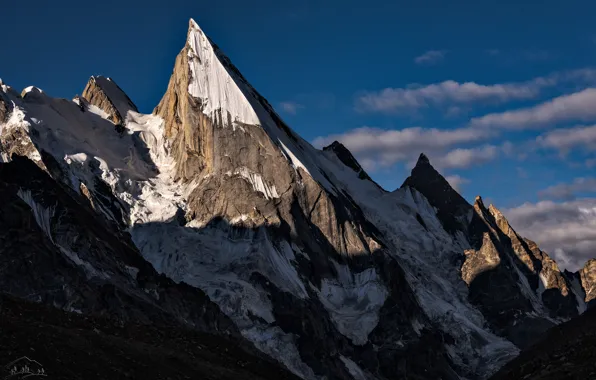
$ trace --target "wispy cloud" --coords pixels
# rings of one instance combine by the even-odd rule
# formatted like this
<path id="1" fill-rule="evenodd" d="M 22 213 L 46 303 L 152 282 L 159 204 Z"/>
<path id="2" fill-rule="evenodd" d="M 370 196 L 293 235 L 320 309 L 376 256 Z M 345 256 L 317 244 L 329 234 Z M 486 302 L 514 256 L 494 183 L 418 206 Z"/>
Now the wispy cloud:
<path id="1" fill-rule="evenodd" d="M 429 50 L 414 59 L 414 63 L 421 65 L 428 65 L 435 64 L 443 60 L 448 51 L 445 50 Z"/>
<path id="2" fill-rule="evenodd" d="M 596 120 L 596 88 L 590 88 L 568 95 L 563 95 L 535 106 L 509 111 L 497 113 L 492 113 L 481 117 L 473 118 L 470 123 L 470 127 L 507 129 L 518 130 L 548 127 L 558 123 L 579 121 L 583 122 Z"/>
<path id="3" fill-rule="evenodd" d="M 585 193 L 596 193 L 596 178 L 587 178 L 581 177 L 573 180 L 573 183 L 561 183 L 547 188 L 539 192 L 539 196 L 542 198 L 558 200 L 572 200 L 577 198 L 578 194 Z"/>
<path id="4" fill-rule="evenodd" d="M 561 154 L 566 154 L 571 150 L 579 147 L 596 152 L 596 125 L 591 126 L 579 126 L 571 128 L 567 128 L 555 129 L 537 137 L 536 141 L 541 146 L 558 150 Z M 592 107 L 596 107 L 595 103 Z"/>
<path id="5" fill-rule="evenodd" d="M 411 112 L 431 107 L 451 107 L 459 105 L 470 105 L 480 103 L 501 104 L 513 101 L 537 99 L 544 90 L 562 84 L 578 84 L 583 86 L 596 84 L 596 69 L 585 68 L 581 69 L 554 73 L 547 76 L 535 78 L 529 81 L 494 84 L 481 84 L 474 82 L 459 82 L 451 80 L 426 85 L 412 84 L 403 88 L 388 88 L 374 92 L 366 92 L 356 98 L 356 109 L 360 111 L 379 112 L 389 113 L 394 112 Z"/>
<path id="6" fill-rule="evenodd" d="M 536 203 L 526 203 L 518 207 L 503 211 L 504 214 L 520 234 L 537 242 L 541 248 L 553 256 L 561 266 L 571 270 L 578 270 L 588 259 L 593 257 L 596 250 L 596 199 L 579 199 L 572 201 L 558 203 L 551 201 L 543 201 Z"/>
<path id="7" fill-rule="evenodd" d="M 280 108 L 286 113 L 293 115 L 297 114 L 298 110 L 302 109 L 305 107 L 303 105 L 296 102 L 288 101 L 284 102 L 279 103 Z"/>
<path id="8" fill-rule="evenodd" d="M 464 185 L 470 182 L 469 180 L 458 175 L 451 175 L 444 178 L 449 182 L 449 183 L 456 191 L 460 192 L 463 186 Z"/>
<path id="9" fill-rule="evenodd" d="M 415 127 L 398 130 L 386 130 L 375 128 L 363 127 L 348 131 L 342 134 L 319 137 L 314 140 L 313 144 L 320 148 L 336 140 L 341 142 L 360 160 L 367 160 L 375 163 L 380 166 L 389 166 L 399 162 L 407 162 L 415 158 L 422 152 L 443 152 L 459 144 L 476 142 L 486 138 L 491 135 L 490 131 L 472 128 L 464 128 L 449 130 Z M 452 162 L 456 162 L 456 158 L 451 158 Z"/>
<path id="10" fill-rule="evenodd" d="M 494 145 L 484 145 L 484 146 L 472 148 L 459 148 L 449 152 L 438 161 L 438 165 L 443 168 L 467 168 L 474 165 L 479 165 L 493 160 L 499 155 L 499 148 Z"/>

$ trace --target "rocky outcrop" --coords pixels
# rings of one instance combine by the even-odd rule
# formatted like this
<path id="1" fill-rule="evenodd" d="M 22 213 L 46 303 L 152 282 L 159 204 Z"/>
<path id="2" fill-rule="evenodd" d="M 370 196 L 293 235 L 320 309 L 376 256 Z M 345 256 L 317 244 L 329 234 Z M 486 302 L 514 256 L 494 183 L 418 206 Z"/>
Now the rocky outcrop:
<path id="1" fill-rule="evenodd" d="M 465 261 L 461 268 L 462 278 L 468 285 L 471 285 L 478 275 L 496 268 L 500 264 L 501 260 L 497 249 L 493 243 L 489 232 L 485 232 L 483 235 L 483 242 L 479 250 L 473 250 L 473 249 L 464 251 L 465 257 Z"/>
<path id="2" fill-rule="evenodd" d="M 585 292 L 585 302 L 589 303 L 595 299 L 596 299 L 596 259 L 592 259 L 587 261 L 585 265 L 579 271 L 581 279 L 581 284 Z"/>
<path id="3" fill-rule="evenodd" d="M 518 258 L 529 271 L 533 273 L 541 269 L 536 267 L 540 264 L 534 262 L 539 259 L 532 256 L 533 252 L 529 250 L 523 239 L 515 232 L 501 212 L 496 207 L 491 204 L 488 209 L 489 212 L 494 219 L 497 226 L 503 234 L 509 238 L 514 252 Z"/>
<path id="4" fill-rule="evenodd" d="M 107 114 L 109 119 L 116 124 L 120 125 L 124 123 L 126 119 L 128 111 L 139 112 L 135 105 L 119 86 L 115 83 L 113 79 L 100 76 L 92 76 L 89 80 L 81 96 L 91 104 L 96 106 Z"/>
<path id="5" fill-rule="evenodd" d="M 556 262 L 540 249 L 536 243 L 530 240 L 523 238 L 517 234 L 503 215 L 495 206 L 489 205 L 489 212 L 493 217 L 498 228 L 510 240 L 513 251 L 519 260 L 517 263 L 518 268 L 524 275 L 533 288 L 537 286 L 537 292 L 543 302 L 550 310 L 553 317 L 563 317 L 568 318 L 577 315 L 577 298 L 570 294 L 568 281 L 561 272 Z"/>
<path id="6" fill-rule="evenodd" d="M 0 82 L 0 124 L 4 123 L 8 118 L 12 107 L 10 102 L 8 98 L 5 94 L 5 88 L 4 90 L 5 85 L 3 83 L 1 79 Z"/>

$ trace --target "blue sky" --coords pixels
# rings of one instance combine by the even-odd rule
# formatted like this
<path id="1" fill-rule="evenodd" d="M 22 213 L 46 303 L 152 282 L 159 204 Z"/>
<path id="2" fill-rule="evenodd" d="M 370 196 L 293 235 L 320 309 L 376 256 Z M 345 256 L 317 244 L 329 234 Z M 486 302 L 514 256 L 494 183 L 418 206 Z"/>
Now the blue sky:
<path id="1" fill-rule="evenodd" d="M 596 184 L 593 173 L 596 167 L 596 95 L 589 89 L 596 86 L 596 2 L 547 0 L 542 2 L 486 1 L 358 1 L 344 0 L 284 2 L 276 1 L 113 1 L 91 2 L 64 0 L 53 2 L 31 0 L 2 6 L 3 37 L 0 58 L 0 78 L 18 90 L 34 84 L 53 96 L 69 98 L 81 92 L 90 75 L 101 74 L 114 78 L 144 113 L 152 110 L 165 91 L 175 57 L 184 44 L 189 18 L 194 18 L 251 82 L 278 110 L 285 120 L 303 137 L 319 145 L 337 138 L 343 141 L 368 168 L 372 177 L 389 190 L 399 187 L 421 150 L 471 200 L 479 194 L 511 214 L 524 231 L 538 235 L 546 229 L 552 235 L 572 226 L 555 219 L 547 225 L 538 223 L 528 213 L 544 219 L 541 213 L 545 208 L 569 206 L 577 211 L 573 223 L 586 226 L 584 208 L 595 214 L 587 222 L 596 222 L 596 209 L 582 202 L 592 202 Z M 549 248 L 596 255 L 596 235 L 574 243 L 574 248 L 547 242 Z"/>

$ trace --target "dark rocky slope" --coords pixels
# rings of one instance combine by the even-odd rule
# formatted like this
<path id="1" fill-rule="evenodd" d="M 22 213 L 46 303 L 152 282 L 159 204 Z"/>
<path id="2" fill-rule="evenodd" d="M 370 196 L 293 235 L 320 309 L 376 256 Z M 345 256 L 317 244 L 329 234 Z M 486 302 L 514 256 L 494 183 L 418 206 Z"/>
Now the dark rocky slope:
<path id="1" fill-rule="evenodd" d="M 549 380 L 592 379 L 596 378 L 596 309 L 592 308 L 582 315 L 551 329 L 535 344 L 525 350 L 516 358 L 507 364 L 489 380 L 508 380 L 513 379 L 536 380 Z"/>
<path id="2" fill-rule="evenodd" d="M 250 355 L 238 345 L 238 341 L 225 339 L 217 336 L 188 329 L 175 324 L 140 324 L 133 322 L 122 323 L 120 319 L 95 317 L 66 312 L 40 304 L 31 303 L 6 295 L 0 295 L 0 377 L 4 379 L 42 378 L 67 380 L 82 379 L 150 379 L 258 380 L 299 379 L 272 361 Z M 11 368 L 22 370 L 26 364 L 32 371 L 43 370 L 44 376 L 11 375 Z"/>

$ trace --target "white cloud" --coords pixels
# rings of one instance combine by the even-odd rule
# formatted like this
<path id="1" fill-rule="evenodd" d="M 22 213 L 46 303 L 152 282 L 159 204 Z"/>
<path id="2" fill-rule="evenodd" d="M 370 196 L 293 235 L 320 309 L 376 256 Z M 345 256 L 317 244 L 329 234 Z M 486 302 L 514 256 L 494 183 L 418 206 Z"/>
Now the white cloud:
<path id="1" fill-rule="evenodd" d="M 445 178 L 448 182 L 456 191 L 460 192 L 462 187 L 462 186 L 470 182 L 469 180 L 458 175 L 449 175 L 451 176 L 446 176 Z"/>
<path id="2" fill-rule="evenodd" d="M 544 89 L 567 83 L 585 85 L 596 84 L 596 69 L 585 68 L 576 70 L 553 73 L 544 77 L 538 77 L 528 81 L 497 84 L 480 84 L 473 82 L 459 82 L 451 80 L 425 85 L 412 84 L 403 88 L 388 88 L 375 92 L 367 92 L 356 98 L 356 109 L 361 111 L 382 112 L 411 112 L 421 109 L 432 107 L 447 107 L 450 114 L 461 109 L 453 105 L 468 105 L 479 103 L 501 104 L 513 101 L 535 99 L 541 95 Z"/>
<path id="3" fill-rule="evenodd" d="M 512 129 L 522 130 L 525 129 L 548 127 L 558 123 L 580 121 L 589 121 L 596 120 L 596 88 L 590 88 L 568 95 L 563 95 L 535 106 L 516 110 L 490 114 L 480 117 L 471 119 L 470 127 L 489 128 Z"/>
<path id="4" fill-rule="evenodd" d="M 498 158 L 501 154 L 508 157 L 514 156 L 513 147 L 511 143 L 507 141 L 499 145 L 486 144 L 486 145 L 469 148 L 458 148 L 445 152 L 438 149 L 434 151 L 428 151 L 427 154 L 432 162 L 434 167 L 440 170 L 453 169 L 464 169 L 476 165 L 484 164 Z M 413 168 L 417 162 L 413 159 L 408 162 L 408 168 Z"/>
<path id="5" fill-rule="evenodd" d="M 429 50 L 414 59 L 415 64 L 433 64 L 438 63 L 438 62 L 443 60 L 447 52 L 448 51 L 442 50 Z"/>
<path id="6" fill-rule="evenodd" d="M 459 148 L 449 152 L 436 162 L 437 166 L 444 168 L 467 168 L 471 166 L 485 163 L 493 160 L 499 155 L 499 147 L 492 145 L 483 145 L 485 146 L 472 148 Z"/>
<path id="7" fill-rule="evenodd" d="M 536 139 L 537 143 L 543 147 L 551 148 L 555 149 L 564 154 L 566 154 L 568 151 L 577 147 L 582 147 L 591 150 L 596 150 L 596 125 L 591 126 L 580 126 L 572 128 L 563 128 L 554 130 L 546 133 L 540 136 Z"/>
<path id="8" fill-rule="evenodd" d="M 589 178 L 581 177 L 576 179 L 571 183 L 561 183 L 547 188 L 539 192 L 540 197 L 549 199 L 566 200 L 571 200 L 576 198 L 578 194 L 585 193 L 596 193 L 596 178 Z"/>
<path id="9" fill-rule="evenodd" d="M 285 101 L 287 102 L 281 102 L 279 105 L 281 109 L 285 112 L 289 114 L 295 115 L 298 111 L 300 109 L 304 108 L 304 106 L 298 103 L 289 101 Z"/>
<path id="10" fill-rule="evenodd" d="M 340 134 L 316 138 L 312 144 L 320 148 L 336 140 L 341 142 L 361 161 L 367 160 L 381 166 L 389 166 L 397 162 L 415 159 L 422 152 L 441 152 L 459 144 L 474 142 L 481 140 L 491 135 L 489 131 L 479 129 L 467 128 L 448 130 L 443 130 L 432 128 L 413 127 L 400 130 L 384 130 L 376 128 L 362 127 Z"/>
<path id="11" fill-rule="evenodd" d="M 560 265 L 570 270 L 578 270 L 587 260 L 596 256 L 596 199 L 579 199 L 572 201 L 557 203 L 550 201 L 544 201 L 536 203 L 526 203 L 518 207 L 506 210 L 503 212 L 517 232 L 526 237 L 537 242 L 541 248 L 555 258 Z"/>

